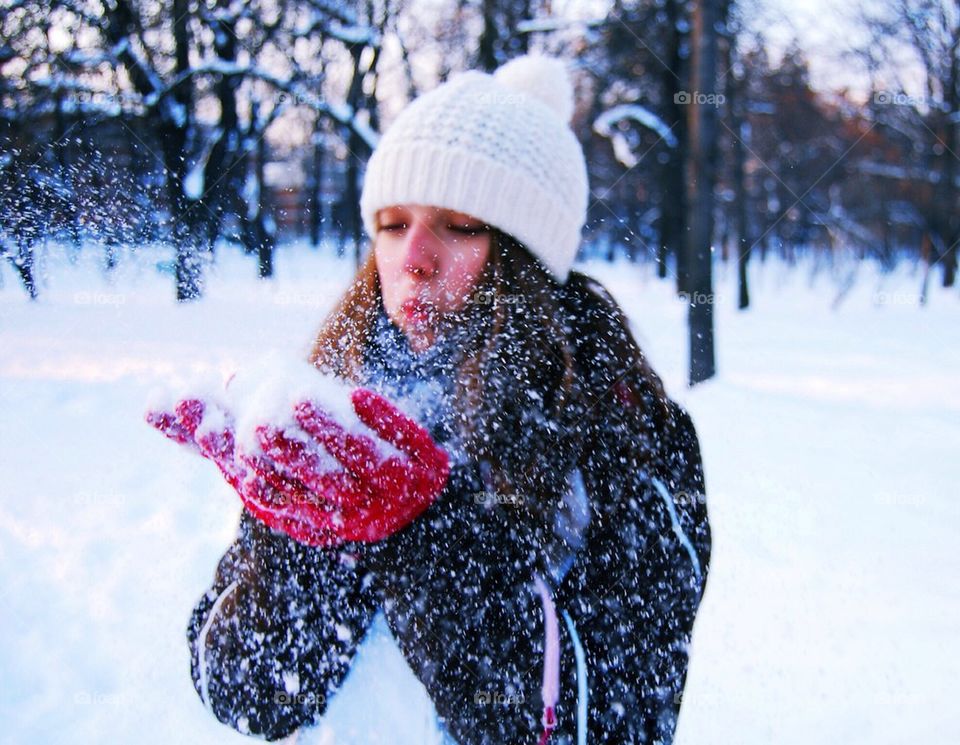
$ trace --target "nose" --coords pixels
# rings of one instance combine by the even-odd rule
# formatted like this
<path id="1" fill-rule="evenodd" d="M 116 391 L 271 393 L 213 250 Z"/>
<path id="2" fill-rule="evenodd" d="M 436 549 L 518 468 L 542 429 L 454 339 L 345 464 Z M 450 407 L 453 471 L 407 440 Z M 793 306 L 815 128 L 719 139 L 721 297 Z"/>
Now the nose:
<path id="1" fill-rule="evenodd" d="M 424 279 L 431 277 L 438 272 L 439 250 L 439 239 L 428 224 L 419 220 L 413 220 L 408 229 L 404 246 L 404 271 L 408 273 Z"/>

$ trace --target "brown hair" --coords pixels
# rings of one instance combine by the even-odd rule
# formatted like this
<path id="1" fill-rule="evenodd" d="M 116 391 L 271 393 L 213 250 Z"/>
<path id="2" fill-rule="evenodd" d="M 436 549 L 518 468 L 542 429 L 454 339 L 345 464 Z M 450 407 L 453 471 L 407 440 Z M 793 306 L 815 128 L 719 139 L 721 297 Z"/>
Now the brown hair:
<path id="1" fill-rule="evenodd" d="M 463 316 L 472 333 L 455 374 L 456 396 L 455 414 L 469 454 L 484 466 L 490 488 L 540 526 L 551 519 L 566 490 L 566 477 L 592 442 L 595 426 L 611 416 L 627 426 L 624 437 L 648 439 L 655 448 L 655 435 L 672 417 L 661 381 L 647 363 L 618 304 L 599 282 L 575 270 L 563 286 L 520 244 L 506 233 L 493 229 L 489 260 Z M 369 371 L 364 368 L 364 355 L 382 301 L 373 250 L 369 250 L 353 281 L 321 325 L 308 358 L 318 368 L 359 385 L 367 384 Z"/>

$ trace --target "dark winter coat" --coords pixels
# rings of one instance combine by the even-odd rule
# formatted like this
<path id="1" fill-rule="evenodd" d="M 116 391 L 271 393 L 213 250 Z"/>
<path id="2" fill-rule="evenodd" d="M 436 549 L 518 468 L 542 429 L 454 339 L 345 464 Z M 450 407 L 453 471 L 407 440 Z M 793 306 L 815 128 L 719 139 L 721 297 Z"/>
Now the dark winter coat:
<path id="1" fill-rule="evenodd" d="M 662 456 L 650 470 L 623 469 L 637 443 L 624 435 L 613 403 L 571 472 L 571 493 L 587 497 L 589 520 L 578 547 L 559 566 L 546 560 L 544 546 L 509 518 L 511 510 L 488 499 L 482 464 L 455 461 L 446 487 L 433 505 L 409 526 L 378 544 L 349 544 L 333 549 L 310 548 L 270 530 L 244 510 L 238 536 L 219 563 L 213 585 L 194 609 L 188 630 L 194 683 L 202 699 L 218 719 L 241 731 L 276 739 L 319 719 L 340 685 L 375 613 L 381 608 L 403 654 L 433 700 L 442 725 L 458 743 L 530 743 L 541 734 L 544 618 L 541 602 L 531 581 L 534 572 L 549 580 L 560 621 L 560 695 L 552 743 L 576 742 L 578 687 L 574 630 L 586 663 L 587 742 L 645 743 L 672 741 L 687 669 L 687 646 L 707 575 L 710 541 L 698 440 L 689 416 L 672 402 L 679 427 L 660 434 Z M 382 365 L 385 389 L 409 395 L 411 381 L 443 378 L 444 358 L 407 352 Z M 439 411 L 425 423 L 442 445 L 449 435 Z M 577 353 L 581 369 L 589 376 L 592 351 L 585 342 Z M 400 332 L 390 324 L 380 331 L 400 341 Z"/>

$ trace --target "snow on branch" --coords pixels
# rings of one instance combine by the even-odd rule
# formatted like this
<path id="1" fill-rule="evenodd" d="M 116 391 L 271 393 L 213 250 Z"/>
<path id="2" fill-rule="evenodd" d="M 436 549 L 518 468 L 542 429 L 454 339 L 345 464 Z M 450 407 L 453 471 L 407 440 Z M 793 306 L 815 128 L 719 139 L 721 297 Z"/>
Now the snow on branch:
<path id="1" fill-rule="evenodd" d="M 381 43 L 380 35 L 374 27 L 358 24 L 354 18 L 341 14 L 333 14 L 325 3 L 313 3 L 320 12 L 316 13 L 313 19 L 305 21 L 294 30 L 295 35 L 301 37 L 308 37 L 318 32 L 323 36 L 338 40 L 349 46 L 356 45 L 364 45 L 372 47 L 379 47 Z"/>
<path id="2" fill-rule="evenodd" d="M 323 14 L 333 18 L 342 24 L 348 26 L 353 26 L 357 25 L 356 16 L 349 7 L 340 2 L 330 2 L 330 0 L 307 0 L 307 3 L 315 10 Z"/>
<path id="3" fill-rule="evenodd" d="M 678 142 L 670 127 L 658 116 L 645 107 L 635 104 L 623 104 L 614 107 L 599 115 L 593 125 L 593 129 L 598 135 L 611 139 L 615 156 L 619 162 L 628 168 L 635 166 L 639 160 L 632 151 L 623 134 L 615 129 L 616 125 L 625 120 L 631 120 L 656 133 L 669 147 L 673 148 L 677 146 Z"/>
<path id="4" fill-rule="evenodd" d="M 896 180 L 912 182 L 924 182 L 935 184 L 940 181 L 940 175 L 937 171 L 893 164 L 865 160 L 857 163 L 855 167 L 858 172 L 869 175 L 879 176 Z"/>
<path id="5" fill-rule="evenodd" d="M 288 95 L 295 102 L 309 107 L 355 132 L 371 150 L 376 146 L 379 136 L 369 125 L 365 119 L 358 117 L 356 112 L 347 104 L 336 104 L 325 101 L 298 80 L 280 78 L 258 66 L 228 62 L 217 59 L 211 59 L 195 66 L 172 81 L 167 89 L 171 90 L 188 78 L 199 75 L 214 74 L 258 79 L 271 85 L 277 90 Z"/>
<path id="6" fill-rule="evenodd" d="M 524 20 L 516 24 L 515 29 L 517 33 L 526 34 L 544 32 L 551 32 L 573 27 L 577 28 L 584 27 L 588 28 L 601 26 L 608 22 L 606 18 L 584 19 L 551 18 L 545 18 Z"/>

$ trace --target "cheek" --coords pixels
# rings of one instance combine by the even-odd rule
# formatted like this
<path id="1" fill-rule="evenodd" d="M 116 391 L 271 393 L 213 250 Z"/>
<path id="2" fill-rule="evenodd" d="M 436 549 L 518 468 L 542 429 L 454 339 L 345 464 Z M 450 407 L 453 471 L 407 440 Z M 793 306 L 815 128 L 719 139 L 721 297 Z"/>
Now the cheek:
<path id="1" fill-rule="evenodd" d="M 466 257 L 464 265 L 466 274 L 473 278 L 474 283 L 480 275 L 486 263 L 489 253 L 489 246 L 487 245 L 471 253 Z"/>
<path id="2" fill-rule="evenodd" d="M 488 237 L 476 250 L 469 253 L 465 259 L 464 264 L 464 272 L 466 276 L 470 277 L 470 284 L 471 288 L 475 286 L 485 267 L 489 258 L 490 252 L 490 242 Z"/>
<path id="3" fill-rule="evenodd" d="M 489 243 L 473 250 L 465 251 L 457 257 L 456 261 L 452 263 L 448 270 L 448 280 L 447 285 L 454 297 L 455 304 L 460 305 L 473 291 L 485 267 L 489 253 Z"/>
<path id="4" fill-rule="evenodd" d="M 396 253 L 392 254 L 388 251 L 380 250 L 374 246 L 374 257 L 381 287 L 381 293 L 385 304 L 389 310 L 398 303 L 396 295 L 397 282 L 401 272 L 401 266 Z"/>

